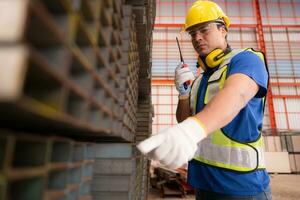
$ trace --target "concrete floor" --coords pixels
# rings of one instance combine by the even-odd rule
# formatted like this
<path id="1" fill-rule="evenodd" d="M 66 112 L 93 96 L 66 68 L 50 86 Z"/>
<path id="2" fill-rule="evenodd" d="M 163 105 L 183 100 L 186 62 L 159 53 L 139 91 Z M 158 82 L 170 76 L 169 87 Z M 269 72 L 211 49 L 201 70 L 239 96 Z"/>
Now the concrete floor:
<path id="1" fill-rule="evenodd" d="M 273 194 L 273 200 L 300 200 L 300 173 L 299 175 L 291 174 L 270 174 L 271 182 L 272 196 Z M 150 189 L 149 195 L 148 196 L 148 200 L 160 200 L 164 199 L 171 200 L 177 200 L 181 199 L 190 200 L 195 200 L 195 197 L 192 195 L 188 195 L 188 196 L 184 198 L 174 197 L 170 197 L 160 198 L 160 195 L 158 190 L 154 189 Z"/>
<path id="2" fill-rule="evenodd" d="M 273 200 L 300 200 L 300 174 L 296 175 L 284 175 L 280 174 L 274 175 L 276 174 L 272 174 L 270 175 L 271 179 L 271 186 L 273 198 Z"/>

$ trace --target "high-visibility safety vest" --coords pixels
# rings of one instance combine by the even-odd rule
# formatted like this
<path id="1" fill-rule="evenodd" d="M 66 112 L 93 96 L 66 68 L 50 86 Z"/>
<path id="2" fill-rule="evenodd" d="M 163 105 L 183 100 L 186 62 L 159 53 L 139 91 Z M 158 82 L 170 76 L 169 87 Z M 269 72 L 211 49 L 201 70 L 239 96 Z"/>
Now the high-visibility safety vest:
<path id="1" fill-rule="evenodd" d="M 240 172 L 251 172 L 258 169 L 265 169 L 264 153 L 263 148 L 263 137 L 260 135 L 256 141 L 248 143 L 243 143 L 230 138 L 219 129 L 210 134 L 198 144 L 198 148 L 195 154 L 194 159 L 202 163 L 217 167 Z M 227 74 L 228 65 L 234 56 L 243 51 L 250 51 L 259 56 L 261 60 L 265 63 L 264 54 L 254 50 L 251 48 L 245 49 L 233 50 L 225 56 L 223 61 L 215 72 L 209 77 L 204 99 L 204 104 L 207 104 L 216 94 L 219 91 L 223 88 Z M 199 88 L 202 76 L 199 76 L 193 83 L 190 96 L 190 106 L 192 115 L 196 115 L 196 106 Z M 263 97 L 261 101 L 265 101 Z"/>

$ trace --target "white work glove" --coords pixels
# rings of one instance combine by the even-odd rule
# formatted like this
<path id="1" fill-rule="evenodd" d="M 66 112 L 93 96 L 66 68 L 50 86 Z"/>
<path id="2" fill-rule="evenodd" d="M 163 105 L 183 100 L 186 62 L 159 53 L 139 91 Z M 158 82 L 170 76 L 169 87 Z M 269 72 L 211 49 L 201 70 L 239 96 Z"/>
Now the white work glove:
<path id="1" fill-rule="evenodd" d="M 137 147 L 143 154 L 148 154 L 152 160 L 156 160 L 166 167 L 173 169 L 179 168 L 193 158 L 195 153 L 197 149 L 197 143 L 206 137 L 206 132 L 203 125 L 196 117 L 190 117 L 180 123 L 154 135 L 138 144 Z"/>
<path id="2" fill-rule="evenodd" d="M 180 63 L 179 63 L 175 70 L 175 82 L 176 88 L 179 93 L 179 98 L 182 99 L 186 99 L 190 96 L 189 95 L 191 88 L 192 82 L 194 81 L 195 77 L 193 73 L 189 68 L 187 64 L 183 64 L 182 62 Z"/>

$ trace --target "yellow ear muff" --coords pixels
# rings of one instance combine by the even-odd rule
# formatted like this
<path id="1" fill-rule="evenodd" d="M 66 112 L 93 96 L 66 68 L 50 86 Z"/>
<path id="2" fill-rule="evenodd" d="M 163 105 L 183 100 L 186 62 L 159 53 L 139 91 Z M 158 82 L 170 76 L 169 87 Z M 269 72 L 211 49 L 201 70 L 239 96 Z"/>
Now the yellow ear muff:
<path id="1" fill-rule="evenodd" d="M 224 51 L 222 49 L 218 48 L 212 51 L 205 57 L 198 57 L 198 63 L 197 67 L 199 67 L 200 66 L 205 72 L 207 69 L 208 68 L 213 68 L 218 66 L 223 62 L 224 58 L 224 56 L 231 52 L 232 50 L 230 46 L 228 44 L 227 47 Z"/>
<path id="2" fill-rule="evenodd" d="M 205 61 L 206 65 L 210 68 L 213 68 L 219 65 L 223 60 L 224 55 L 225 57 L 225 52 L 221 49 L 215 49 L 206 56 Z"/>

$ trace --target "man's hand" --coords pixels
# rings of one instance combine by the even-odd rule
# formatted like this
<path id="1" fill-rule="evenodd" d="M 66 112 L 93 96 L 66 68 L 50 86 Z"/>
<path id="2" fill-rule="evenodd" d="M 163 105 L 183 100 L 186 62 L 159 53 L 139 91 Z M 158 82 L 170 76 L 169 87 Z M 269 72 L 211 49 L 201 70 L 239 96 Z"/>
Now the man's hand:
<path id="1" fill-rule="evenodd" d="M 204 126 L 197 118 L 193 117 L 189 117 L 188 119 L 159 133 L 154 135 L 138 144 L 138 148 L 143 154 L 147 154 L 153 159 L 159 161 L 163 165 L 169 168 L 174 169 L 180 167 L 187 162 L 192 159 L 197 149 L 197 143 L 207 136 L 205 131 Z"/>
<path id="2" fill-rule="evenodd" d="M 194 81 L 195 77 L 191 70 L 189 68 L 187 64 L 179 63 L 175 70 L 175 81 L 176 89 L 177 89 L 179 93 L 179 97 L 182 99 L 188 98 L 191 88 L 192 82 Z"/>

